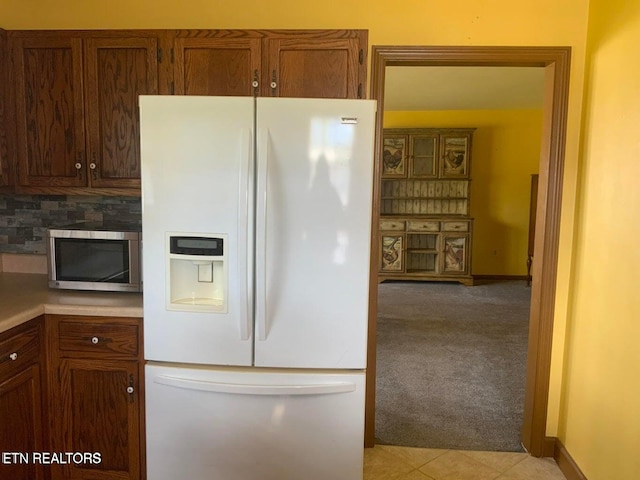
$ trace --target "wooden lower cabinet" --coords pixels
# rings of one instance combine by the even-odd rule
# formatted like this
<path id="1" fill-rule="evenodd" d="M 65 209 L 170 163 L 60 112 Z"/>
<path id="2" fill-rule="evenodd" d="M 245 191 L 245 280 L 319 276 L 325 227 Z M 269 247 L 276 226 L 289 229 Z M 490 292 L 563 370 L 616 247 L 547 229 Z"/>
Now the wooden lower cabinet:
<path id="1" fill-rule="evenodd" d="M 42 317 L 0 334 L 0 456 L 0 478 L 15 480 L 40 480 L 48 478 L 48 468 L 33 461 L 33 452 L 42 452 L 45 448 L 45 440 L 43 400 L 41 334 Z"/>
<path id="2" fill-rule="evenodd" d="M 126 318 L 47 315 L 35 319 L 0 334 L 0 460 L 0 479 L 23 480 L 75 479 L 90 480 L 112 479 L 137 480 L 145 478 L 144 446 L 144 393 L 141 318 Z"/>
<path id="3" fill-rule="evenodd" d="M 143 369 L 140 319 L 127 318 L 61 316 L 47 316 L 48 337 L 50 342 L 50 362 L 49 377 L 52 384 L 50 406 L 53 415 L 51 440 L 53 451 L 83 453 L 89 460 L 52 468 L 52 479 L 84 479 L 88 480 L 115 479 L 137 480 L 144 477 L 143 404 Z"/>
<path id="4" fill-rule="evenodd" d="M 70 466 L 70 478 L 105 479 L 111 478 L 134 479 L 140 478 L 140 421 L 139 417 L 140 403 L 135 387 L 139 384 L 138 362 L 89 360 L 85 359 L 62 359 L 59 365 L 61 398 L 60 413 L 60 451 L 90 453 L 92 461 Z M 130 386 L 134 389 L 130 395 L 127 390 Z"/>
<path id="5" fill-rule="evenodd" d="M 473 278 L 470 273 L 471 257 L 472 219 L 465 218 L 417 217 L 395 218 L 381 217 L 379 240 L 379 281 L 390 280 L 453 281 L 468 285 L 473 285 Z"/>

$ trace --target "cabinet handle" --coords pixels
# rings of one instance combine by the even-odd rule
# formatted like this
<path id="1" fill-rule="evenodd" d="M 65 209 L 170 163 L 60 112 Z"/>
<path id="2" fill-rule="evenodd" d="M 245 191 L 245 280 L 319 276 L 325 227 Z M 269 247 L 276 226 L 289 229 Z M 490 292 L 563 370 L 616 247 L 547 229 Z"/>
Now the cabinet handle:
<path id="1" fill-rule="evenodd" d="M 14 361 L 17 360 L 18 356 L 19 355 L 15 352 L 9 355 L 10 360 Z"/>
<path id="2" fill-rule="evenodd" d="M 98 344 L 99 342 L 99 337 L 92 337 L 91 340 L 92 344 Z"/>
<path id="3" fill-rule="evenodd" d="M 130 374 L 129 379 L 129 384 L 126 390 L 129 395 L 129 399 L 130 403 L 134 403 L 134 379 L 133 374 Z"/>
<path id="4" fill-rule="evenodd" d="M 81 170 L 82 166 L 83 165 L 79 162 L 77 162 L 76 164 L 75 162 L 75 167 L 77 170 Z"/>
<path id="5" fill-rule="evenodd" d="M 272 72 L 272 79 L 270 85 L 270 86 L 272 90 L 272 95 L 275 95 L 275 90 L 277 87 L 276 76 L 276 72 L 274 69 Z"/>

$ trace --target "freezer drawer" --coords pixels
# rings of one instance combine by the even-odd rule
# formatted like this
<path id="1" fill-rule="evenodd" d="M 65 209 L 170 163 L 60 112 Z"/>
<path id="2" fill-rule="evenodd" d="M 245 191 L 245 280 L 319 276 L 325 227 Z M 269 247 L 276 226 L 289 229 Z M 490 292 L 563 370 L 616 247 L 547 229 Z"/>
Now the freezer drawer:
<path id="1" fill-rule="evenodd" d="M 361 371 L 342 373 L 302 373 L 271 370 L 241 369 L 212 370 L 148 364 L 146 370 L 147 480 L 174 480 L 180 478 L 195 480 L 223 479 L 228 480 L 260 479 L 265 480 L 362 480 L 363 450 L 365 372 Z"/>

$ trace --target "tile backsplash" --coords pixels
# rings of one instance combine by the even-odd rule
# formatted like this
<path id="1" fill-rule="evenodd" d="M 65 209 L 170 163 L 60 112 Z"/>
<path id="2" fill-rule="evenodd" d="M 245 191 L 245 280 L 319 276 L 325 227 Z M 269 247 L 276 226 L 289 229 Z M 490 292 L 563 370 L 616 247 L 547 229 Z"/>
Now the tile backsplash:
<path id="1" fill-rule="evenodd" d="M 64 196 L 58 196 L 0 195 L 0 252 L 9 253 L 19 253 L 42 254 L 46 253 L 45 238 L 46 228 L 85 221 L 108 221 L 129 222 L 140 225 L 141 221 L 141 200 L 137 197 Z"/>

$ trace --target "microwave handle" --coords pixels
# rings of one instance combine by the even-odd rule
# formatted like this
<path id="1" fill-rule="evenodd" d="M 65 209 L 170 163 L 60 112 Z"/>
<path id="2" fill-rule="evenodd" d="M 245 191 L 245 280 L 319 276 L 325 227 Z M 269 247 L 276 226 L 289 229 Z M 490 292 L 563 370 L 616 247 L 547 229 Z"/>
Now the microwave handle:
<path id="1" fill-rule="evenodd" d="M 47 240 L 46 243 L 47 257 L 47 261 L 48 277 L 49 281 L 53 281 L 57 280 L 56 276 L 55 259 L 54 253 L 55 249 L 55 239 L 51 235 L 49 231 L 47 231 L 46 236 Z"/>
<path id="2" fill-rule="evenodd" d="M 142 246 L 142 240 L 129 240 L 129 261 L 130 283 L 136 285 L 141 285 L 141 278 L 140 278 L 142 269 L 141 262 L 142 254 L 141 250 Z"/>

